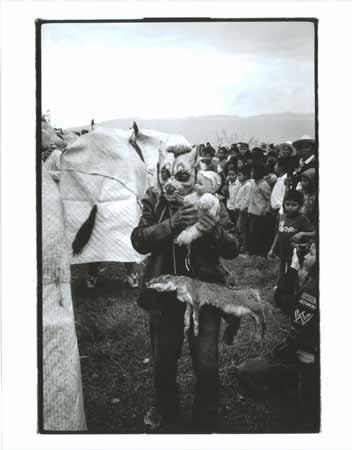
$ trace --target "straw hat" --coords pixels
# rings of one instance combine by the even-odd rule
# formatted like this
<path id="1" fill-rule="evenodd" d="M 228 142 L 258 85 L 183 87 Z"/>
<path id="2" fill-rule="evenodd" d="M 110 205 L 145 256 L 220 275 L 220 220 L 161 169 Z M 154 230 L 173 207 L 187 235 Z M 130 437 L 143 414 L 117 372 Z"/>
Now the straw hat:
<path id="1" fill-rule="evenodd" d="M 308 144 L 315 145 L 315 140 L 308 135 L 303 135 L 301 138 L 293 142 L 293 146 L 297 148 L 298 147 L 304 144 Z"/>

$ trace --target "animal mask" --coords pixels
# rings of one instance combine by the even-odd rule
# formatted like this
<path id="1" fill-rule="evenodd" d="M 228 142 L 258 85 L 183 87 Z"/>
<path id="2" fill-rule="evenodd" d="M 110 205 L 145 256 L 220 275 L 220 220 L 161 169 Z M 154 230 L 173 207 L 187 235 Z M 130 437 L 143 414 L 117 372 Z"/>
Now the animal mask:
<path id="1" fill-rule="evenodd" d="M 165 197 L 170 202 L 178 200 L 192 191 L 195 184 L 196 176 L 196 169 L 198 162 L 198 153 L 196 148 L 192 148 L 186 139 L 181 136 L 171 136 L 161 147 L 159 153 L 159 183 Z"/>

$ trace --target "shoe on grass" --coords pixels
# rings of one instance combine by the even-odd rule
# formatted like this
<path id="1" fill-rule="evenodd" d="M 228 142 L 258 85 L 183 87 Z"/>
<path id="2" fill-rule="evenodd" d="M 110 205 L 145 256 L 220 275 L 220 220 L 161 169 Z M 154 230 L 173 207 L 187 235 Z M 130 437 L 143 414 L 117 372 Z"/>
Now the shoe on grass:
<path id="1" fill-rule="evenodd" d="M 163 423 L 163 418 L 161 414 L 158 409 L 155 406 L 150 408 L 144 417 L 144 424 L 151 430 L 155 430 L 160 427 Z"/>
<path id="2" fill-rule="evenodd" d="M 86 283 L 88 288 L 91 289 L 96 287 L 97 282 L 97 278 L 95 277 L 89 276 L 87 279 L 87 283 Z"/>
<path id="3" fill-rule="evenodd" d="M 132 273 L 127 275 L 127 281 L 128 285 L 132 288 L 134 288 L 138 287 L 139 283 L 138 282 L 138 274 L 136 273 Z"/>

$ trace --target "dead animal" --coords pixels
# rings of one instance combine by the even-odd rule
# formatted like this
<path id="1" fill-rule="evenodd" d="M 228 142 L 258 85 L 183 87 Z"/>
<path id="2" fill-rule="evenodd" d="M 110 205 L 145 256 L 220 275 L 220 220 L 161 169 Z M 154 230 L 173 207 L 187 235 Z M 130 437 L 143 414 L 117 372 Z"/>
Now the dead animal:
<path id="1" fill-rule="evenodd" d="M 186 303 L 185 322 L 185 331 L 189 330 L 191 318 L 193 318 L 194 330 L 194 334 L 198 336 L 199 328 L 199 312 L 201 307 L 205 305 L 211 305 L 219 309 L 222 316 L 228 324 L 224 334 L 224 342 L 230 345 L 239 328 L 241 316 L 249 316 L 254 318 L 260 337 L 263 343 L 266 328 L 266 324 L 268 316 L 272 316 L 272 307 L 263 301 L 258 290 L 250 288 L 240 288 L 230 289 L 224 286 L 212 283 L 209 283 L 183 276 L 166 275 L 162 275 L 152 279 L 145 286 L 158 292 L 170 292 L 175 291 L 179 301 Z"/>

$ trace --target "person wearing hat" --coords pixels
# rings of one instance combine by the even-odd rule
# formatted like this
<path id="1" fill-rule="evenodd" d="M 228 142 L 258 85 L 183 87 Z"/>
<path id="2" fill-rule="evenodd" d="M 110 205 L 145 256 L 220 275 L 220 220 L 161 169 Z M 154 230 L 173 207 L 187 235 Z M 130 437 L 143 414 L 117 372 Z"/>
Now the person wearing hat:
<path id="1" fill-rule="evenodd" d="M 174 141 L 172 147 L 167 143 L 160 150 L 159 157 L 158 186 L 148 190 L 142 202 L 143 208 L 139 223 L 131 235 L 132 246 L 141 254 L 150 254 L 144 273 L 145 282 L 162 274 L 181 275 L 209 282 L 225 283 L 224 273 L 220 269 L 220 258 L 232 259 L 238 256 L 238 245 L 233 226 L 224 206 L 221 202 L 219 214 L 216 218 L 206 214 L 199 217 L 199 211 L 193 204 L 183 204 L 183 198 L 194 191 L 197 176 L 198 162 L 198 152 L 186 143 Z M 153 362 L 153 397 L 151 406 L 144 418 L 144 423 L 152 429 L 157 429 L 165 425 L 168 430 L 179 423 L 179 402 L 177 382 L 177 364 L 182 352 L 184 336 L 184 324 L 185 304 L 178 301 L 175 293 L 159 293 L 143 288 L 137 304 L 148 311 Z M 189 330 L 188 337 L 195 379 L 195 388 L 192 418 L 193 429 L 211 432 L 216 429 L 219 394 L 218 346 L 220 327 L 220 313 L 215 307 L 204 306 L 200 312 L 199 334 L 195 337 L 192 325 Z M 189 246 L 175 245 L 175 240 L 183 230 L 199 222 L 203 235 Z"/>
<path id="2" fill-rule="evenodd" d="M 293 145 L 297 151 L 297 155 L 299 159 L 299 172 L 301 173 L 306 170 L 310 168 L 316 168 L 316 144 L 314 139 L 307 135 L 304 135 L 303 137 L 293 142 Z"/>

